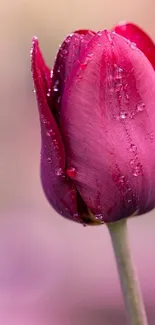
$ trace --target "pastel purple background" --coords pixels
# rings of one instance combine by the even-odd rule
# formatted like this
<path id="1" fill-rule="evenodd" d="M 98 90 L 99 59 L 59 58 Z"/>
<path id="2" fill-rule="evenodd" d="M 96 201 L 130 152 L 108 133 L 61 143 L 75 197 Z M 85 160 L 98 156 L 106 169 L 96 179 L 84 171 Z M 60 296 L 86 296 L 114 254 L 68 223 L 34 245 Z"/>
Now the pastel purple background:
<path id="1" fill-rule="evenodd" d="M 1 150 L 0 161 L 0 305 L 0 325 L 96 325 L 127 324 L 125 317 L 121 295 L 110 240 L 105 226 L 90 228 L 85 228 L 65 220 L 57 215 L 46 201 L 41 188 L 39 176 L 39 162 L 40 140 L 39 125 L 36 102 L 34 97 L 30 70 L 29 53 L 31 38 L 34 34 L 39 37 L 42 50 L 49 65 L 51 65 L 57 48 L 65 35 L 74 29 L 87 28 L 98 30 L 105 27 L 109 28 L 120 20 L 125 19 L 131 20 L 139 24 L 149 32 L 155 40 L 155 33 L 154 14 L 155 6 L 153 0 L 142 0 L 126 2 L 119 0 L 115 3 L 111 0 L 84 1 L 80 0 L 76 2 L 69 0 L 54 1 L 16 0 L 12 2 L 2 0 L 1 7 L 1 26 L 0 97 L 1 101 L 0 118 L 0 146 Z M 129 229 L 131 244 L 140 279 L 150 321 L 149 325 L 154 324 L 155 314 L 155 255 L 154 251 L 155 243 L 155 211 L 142 217 L 136 218 L 129 221 Z"/>

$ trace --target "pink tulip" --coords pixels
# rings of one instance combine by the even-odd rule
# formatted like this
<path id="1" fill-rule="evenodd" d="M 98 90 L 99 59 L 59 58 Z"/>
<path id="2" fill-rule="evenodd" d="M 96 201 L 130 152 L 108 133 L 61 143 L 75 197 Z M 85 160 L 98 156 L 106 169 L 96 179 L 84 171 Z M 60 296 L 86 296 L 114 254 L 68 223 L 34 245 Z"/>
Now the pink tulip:
<path id="1" fill-rule="evenodd" d="M 37 98 L 40 117 L 42 145 L 41 152 L 41 177 L 43 188 L 47 198 L 56 211 L 65 217 L 85 224 L 108 223 L 137 214 L 142 214 L 154 208 L 155 204 L 155 77 L 154 69 L 155 65 L 155 46 L 151 39 L 138 27 L 130 23 L 125 23 L 115 27 L 113 32 L 105 30 L 97 33 L 87 30 L 77 31 L 68 36 L 64 41 L 59 50 L 52 71 L 46 66 L 39 48 L 38 40 L 34 37 L 31 51 L 32 61 L 32 71 Z"/>

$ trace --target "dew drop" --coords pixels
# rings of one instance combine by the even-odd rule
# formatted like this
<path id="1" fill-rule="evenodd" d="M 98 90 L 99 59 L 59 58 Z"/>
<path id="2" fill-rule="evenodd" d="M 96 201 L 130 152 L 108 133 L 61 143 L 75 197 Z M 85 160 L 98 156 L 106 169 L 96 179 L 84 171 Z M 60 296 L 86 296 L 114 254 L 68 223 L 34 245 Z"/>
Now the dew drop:
<path id="1" fill-rule="evenodd" d="M 88 57 L 91 59 L 93 57 L 93 53 L 88 53 Z"/>
<path id="2" fill-rule="evenodd" d="M 145 107 L 145 104 L 143 103 L 141 103 L 136 106 L 136 110 L 137 112 L 141 112 L 144 111 Z"/>
<path id="3" fill-rule="evenodd" d="M 47 131 L 46 134 L 49 138 L 51 135 L 50 131 Z"/>
<path id="4" fill-rule="evenodd" d="M 123 86 L 121 82 L 117 83 L 115 85 L 115 92 L 120 92 L 121 91 Z"/>
<path id="5" fill-rule="evenodd" d="M 46 134 L 48 137 L 51 137 L 51 135 L 55 135 L 55 132 L 51 129 L 47 131 Z M 54 140 L 53 141 L 54 143 Z"/>
<path id="6" fill-rule="evenodd" d="M 51 70 L 50 73 L 50 77 L 52 80 L 53 76 L 53 70 Z"/>
<path id="7" fill-rule="evenodd" d="M 117 185 L 122 187 L 125 183 L 125 178 L 122 174 L 117 180 Z"/>
<path id="8" fill-rule="evenodd" d="M 33 51 L 33 47 L 31 47 L 30 52 L 30 58 L 32 58 Z"/>
<path id="9" fill-rule="evenodd" d="M 53 92 L 58 92 L 59 91 L 58 87 L 54 86 L 53 90 L 55 91 Z"/>
<path id="10" fill-rule="evenodd" d="M 79 217 L 79 214 L 78 213 L 74 213 L 73 216 L 75 218 Z"/>
<path id="11" fill-rule="evenodd" d="M 82 76 L 80 75 L 78 75 L 78 80 L 79 82 L 82 78 Z"/>
<path id="12" fill-rule="evenodd" d="M 120 113 L 120 119 L 125 119 L 127 116 L 128 115 L 127 112 L 123 112 L 125 111 L 121 112 Z"/>
<path id="13" fill-rule="evenodd" d="M 76 169 L 73 167 L 69 167 L 71 168 L 68 168 L 66 172 L 69 177 L 71 177 L 71 178 L 76 176 Z"/>
<path id="14" fill-rule="evenodd" d="M 133 170 L 133 174 L 134 176 L 138 176 L 142 175 L 142 166 L 140 164 L 134 167 L 136 168 Z"/>
<path id="15" fill-rule="evenodd" d="M 126 92 L 125 95 L 125 96 L 127 100 L 129 100 L 129 96 Z"/>
<path id="16" fill-rule="evenodd" d="M 62 51 L 65 56 L 68 52 L 68 50 L 67 49 L 63 49 Z"/>
<path id="17" fill-rule="evenodd" d="M 79 218 L 79 214 L 78 213 L 74 213 L 73 216 L 73 220 L 77 221 Z M 74 198 L 75 200 L 75 197 Z"/>
<path id="18" fill-rule="evenodd" d="M 131 44 L 131 41 L 129 39 L 125 38 L 124 39 L 127 44 Z"/>
<path id="19" fill-rule="evenodd" d="M 57 167 L 55 170 L 56 175 L 58 176 L 62 176 L 63 174 L 63 169 L 61 167 Z"/>
<path id="20" fill-rule="evenodd" d="M 44 117 L 45 116 L 41 114 L 41 116 L 40 117 L 43 123 L 44 124 L 48 125 L 49 123 L 49 121 Z"/>
<path id="21" fill-rule="evenodd" d="M 149 140 L 154 140 L 154 134 L 155 133 L 151 132 L 149 138 L 151 139 Z"/>
<path id="22" fill-rule="evenodd" d="M 123 69 L 119 67 L 115 64 L 114 65 L 114 69 L 115 67 L 114 74 L 114 79 L 117 80 L 122 79 Z"/>
<path id="23" fill-rule="evenodd" d="M 59 90 L 58 86 L 59 84 L 59 80 L 56 80 L 56 81 L 53 88 L 54 92 L 58 92 Z"/>
<path id="24" fill-rule="evenodd" d="M 36 89 L 34 87 L 33 92 L 34 93 L 36 93 Z"/>
<path id="25" fill-rule="evenodd" d="M 135 153 L 137 153 L 137 149 L 136 145 L 132 144 L 131 143 L 130 150 L 131 151 Z"/>
<path id="26" fill-rule="evenodd" d="M 96 221 L 100 221 L 100 222 L 104 223 L 103 216 L 103 214 L 97 214 L 96 213 L 95 218 Z"/>
<path id="27" fill-rule="evenodd" d="M 136 43 L 132 42 L 130 44 L 131 49 L 133 49 L 133 51 L 136 47 Z"/>
<path id="28" fill-rule="evenodd" d="M 47 97 L 50 97 L 51 91 L 51 89 L 49 88 L 47 93 Z"/>
<path id="29" fill-rule="evenodd" d="M 132 171 L 132 175 L 136 177 L 142 175 L 142 165 L 140 163 L 136 163 L 134 159 L 132 159 L 131 161 L 130 159 L 130 164 Z"/>
<path id="30" fill-rule="evenodd" d="M 35 41 L 39 40 L 38 39 L 35 35 L 33 38 L 32 45 L 30 51 L 30 58 L 32 58 L 34 48 L 35 44 Z"/>
<path id="31" fill-rule="evenodd" d="M 136 160 L 132 159 L 130 161 L 130 166 L 133 167 L 135 163 L 135 161 Z"/>
<path id="32" fill-rule="evenodd" d="M 50 157 L 48 158 L 47 159 L 48 163 L 52 163 L 52 159 Z"/>

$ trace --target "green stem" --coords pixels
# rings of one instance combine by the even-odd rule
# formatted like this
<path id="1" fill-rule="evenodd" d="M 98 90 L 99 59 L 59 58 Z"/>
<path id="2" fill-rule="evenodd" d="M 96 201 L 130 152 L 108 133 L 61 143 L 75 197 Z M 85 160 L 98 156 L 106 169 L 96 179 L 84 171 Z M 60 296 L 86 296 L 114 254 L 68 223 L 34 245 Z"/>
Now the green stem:
<path id="1" fill-rule="evenodd" d="M 116 259 L 119 276 L 126 309 L 129 319 L 131 325 L 147 325 L 147 319 L 144 305 L 141 293 L 133 263 L 131 256 L 130 250 L 128 244 L 127 227 L 127 223 L 125 218 L 120 221 L 108 224 L 108 228 L 109 230 Z"/>

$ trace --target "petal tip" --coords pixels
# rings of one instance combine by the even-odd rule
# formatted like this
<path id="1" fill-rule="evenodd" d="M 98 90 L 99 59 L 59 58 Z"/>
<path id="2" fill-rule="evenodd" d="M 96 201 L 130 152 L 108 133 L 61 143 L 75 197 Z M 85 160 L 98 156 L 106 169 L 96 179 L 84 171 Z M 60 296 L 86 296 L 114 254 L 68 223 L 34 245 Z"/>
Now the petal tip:
<path id="1" fill-rule="evenodd" d="M 33 36 L 31 46 L 30 53 L 30 57 L 32 60 L 33 57 L 33 53 L 34 55 L 35 51 L 37 48 L 39 44 L 38 39 L 36 36 Z"/>

